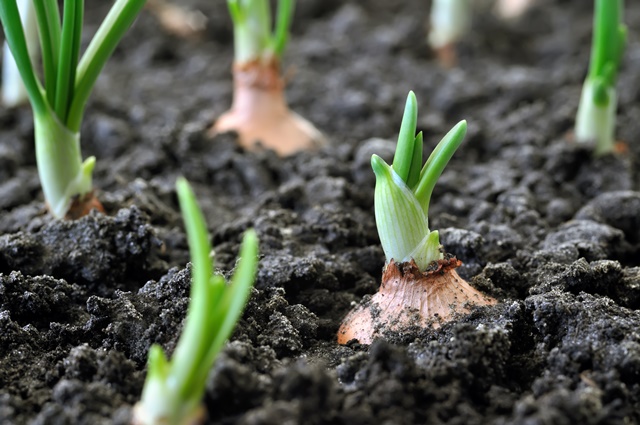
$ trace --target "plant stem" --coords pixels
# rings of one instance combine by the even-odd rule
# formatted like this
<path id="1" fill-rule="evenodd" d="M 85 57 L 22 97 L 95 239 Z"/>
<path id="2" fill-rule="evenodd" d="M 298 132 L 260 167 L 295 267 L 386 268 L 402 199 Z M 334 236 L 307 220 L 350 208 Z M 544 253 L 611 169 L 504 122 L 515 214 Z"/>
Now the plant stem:
<path id="1" fill-rule="evenodd" d="M 594 154 L 597 156 L 606 154 L 614 151 L 615 139 L 615 126 L 616 120 L 617 98 L 615 88 L 602 85 L 597 88 L 598 80 L 593 81 L 588 79 L 584 82 L 576 119 L 575 136 L 577 143 L 595 142 Z M 595 93 L 598 90 L 605 91 L 607 100 L 604 104 L 600 104 L 594 101 Z"/>
<path id="2" fill-rule="evenodd" d="M 74 196 L 87 194 L 92 190 L 92 182 L 91 175 L 95 162 L 95 157 L 90 157 L 83 162 L 80 150 L 79 133 L 70 131 L 49 108 L 48 113 L 34 113 L 36 156 L 38 172 L 45 198 L 49 203 L 49 209 L 54 216 L 60 218 L 64 217 L 71 203 Z"/>
<path id="3" fill-rule="evenodd" d="M 594 12 L 592 48 L 588 75 L 584 83 L 576 119 L 575 135 L 577 143 L 584 143 L 595 142 L 595 155 L 601 155 L 612 152 L 614 148 L 615 128 L 617 101 L 615 86 L 626 39 L 626 28 L 621 21 L 623 10 L 623 0 L 596 0 Z"/>

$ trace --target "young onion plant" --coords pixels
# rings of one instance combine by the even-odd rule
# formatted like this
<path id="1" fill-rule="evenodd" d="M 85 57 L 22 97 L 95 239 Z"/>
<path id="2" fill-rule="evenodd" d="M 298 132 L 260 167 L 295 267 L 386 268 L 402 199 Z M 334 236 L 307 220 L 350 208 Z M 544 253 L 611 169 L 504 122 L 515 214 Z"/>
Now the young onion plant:
<path id="1" fill-rule="evenodd" d="M 103 208 L 93 195 L 92 174 L 96 158 L 91 157 L 82 162 L 79 133 L 85 107 L 91 91 L 105 63 L 144 5 L 145 0 L 116 0 L 85 52 L 80 59 L 80 50 L 84 5 L 84 0 L 64 0 L 61 20 L 57 0 L 34 0 L 41 50 L 44 81 L 39 80 L 31 60 L 16 0 L 1 0 L 0 5 L 0 20 L 3 26 L 6 40 L 10 48 L 25 86 L 34 114 L 36 153 L 38 171 L 46 202 L 52 214 L 59 218 L 74 218 L 85 214 L 92 208 Z"/>
<path id="2" fill-rule="evenodd" d="M 383 249 L 388 263 L 392 258 L 397 262 L 407 262 L 413 259 L 421 270 L 425 270 L 430 263 L 442 259 L 443 255 L 440 251 L 439 232 L 429 230 L 428 213 L 431 196 L 436 183 L 449 161 L 464 139 L 467 127 L 466 121 L 459 122 L 442 140 L 436 147 L 423 166 L 422 162 L 423 148 L 423 139 L 422 132 L 415 135 L 417 119 L 417 102 L 414 92 L 409 92 L 392 166 L 388 165 L 383 159 L 374 154 L 371 160 L 372 167 L 376 177 L 376 183 L 374 203 L 377 228 Z"/>
<path id="3" fill-rule="evenodd" d="M 155 344 L 150 348 L 147 375 L 140 402 L 134 408 L 133 423 L 141 425 L 181 425 L 203 423 L 206 414 L 201 403 L 208 375 L 217 355 L 232 332 L 243 311 L 254 282 L 257 268 L 258 240 L 254 230 L 245 232 L 240 253 L 241 258 L 229 286 L 222 275 L 213 274 L 213 265 L 209 256 L 211 248 L 204 218 L 191 188 L 186 180 L 182 178 L 177 181 L 177 191 L 186 229 L 192 264 L 191 298 L 184 327 L 171 361 L 168 361 L 161 347 Z"/>
<path id="4" fill-rule="evenodd" d="M 15 107 L 28 103 L 28 95 L 25 87 L 20 75 L 19 70 L 10 50 L 7 42 L 5 41 L 3 48 L 2 83 L 2 102 L 5 107 Z M 24 30 L 27 47 L 32 64 L 38 57 L 38 37 L 37 24 L 33 0 L 18 0 L 18 6 L 20 17 Z"/>
<path id="5" fill-rule="evenodd" d="M 622 24 L 623 0 L 595 0 L 594 26 L 590 64 L 587 77 L 584 83 L 576 119 L 575 134 L 578 143 L 595 143 L 595 155 L 602 155 L 614 151 L 614 137 L 616 117 L 617 99 L 615 87 L 617 76 L 624 50 L 626 39 L 626 27 Z"/>
<path id="6" fill-rule="evenodd" d="M 376 178 L 374 201 L 377 229 L 386 258 L 381 285 L 378 293 L 358 306 L 345 318 L 338 332 L 338 342 L 343 344 L 353 339 L 366 344 L 390 331 L 398 331 L 415 326 L 439 325 L 439 321 L 450 320 L 457 313 L 467 312 L 467 304 L 486 305 L 496 303 L 493 299 L 485 296 L 462 280 L 454 269 L 460 265 L 458 259 L 442 254 L 438 230 L 429 230 L 428 213 L 432 193 L 436 183 L 449 161 L 464 139 L 467 126 L 466 121 L 462 121 L 449 131 L 422 165 L 423 145 L 422 133 L 415 134 L 417 118 L 417 101 L 414 93 L 410 92 L 407 99 L 394 158 L 391 166 L 378 156 L 373 154 L 371 162 Z"/>
<path id="7" fill-rule="evenodd" d="M 295 0 L 279 0 L 274 29 L 272 29 L 271 8 L 268 0 L 227 0 L 234 27 L 234 40 L 235 56 L 233 69 L 234 91 L 231 109 L 217 119 L 212 129 L 213 134 L 234 131 L 238 133 L 240 145 L 248 149 L 254 149 L 259 145 L 276 151 L 279 155 L 286 156 L 302 150 L 314 148 L 322 144 L 324 139 L 318 130 L 310 123 L 290 110 L 284 95 L 284 81 L 280 74 L 280 66 L 289 36 L 289 30 L 295 6 Z"/>

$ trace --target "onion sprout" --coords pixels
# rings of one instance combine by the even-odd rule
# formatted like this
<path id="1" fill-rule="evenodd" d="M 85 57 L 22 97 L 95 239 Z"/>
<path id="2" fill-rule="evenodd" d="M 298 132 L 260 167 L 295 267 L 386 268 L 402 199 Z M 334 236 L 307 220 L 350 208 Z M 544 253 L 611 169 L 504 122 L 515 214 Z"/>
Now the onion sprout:
<path id="1" fill-rule="evenodd" d="M 80 59 L 80 47 L 84 9 L 84 0 L 65 0 L 61 19 L 57 0 L 34 1 L 43 65 L 44 83 L 39 80 L 31 59 L 16 0 L 1 0 L 0 5 L 0 20 L 4 28 L 5 36 L 23 81 L 34 113 L 36 156 L 40 180 L 49 209 L 54 216 L 60 218 L 68 216 L 73 202 L 87 203 L 96 202 L 92 196 L 92 173 L 95 163 L 94 156 L 82 161 L 79 132 L 86 103 L 100 72 L 121 38 L 133 22 L 144 5 L 145 0 L 116 0 L 85 52 Z"/>
<path id="2" fill-rule="evenodd" d="M 375 212 L 377 228 L 387 261 L 406 262 L 413 259 L 421 270 L 425 270 L 431 262 L 442 259 L 438 231 L 430 231 L 428 221 L 428 211 L 433 190 L 439 177 L 464 138 L 467 126 L 466 121 L 460 121 L 440 142 L 422 166 L 423 138 L 421 132 L 415 135 L 417 119 L 417 101 L 414 93 L 410 92 L 407 99 L 392 167 L 388 165 L 383 159 L 376 155 L 372 155 L 372 167 L 376 176 L 375 199 Z"/>
<path id="3" fill-rule="evenodd" d="M 595 155 L 602 155 L 613 151 L 616 116 L 617 98 L 615 86 L 618 72 L 623 54 L 626 40 L 626 27 L 622 24 L 623 0 L 595 0 L 594 26 L 590 64 L 588 75 L 584 83 L 576 119 L 575 134 L 578 143 L 595 143 Z"/>
<path id="4" fill-rule="evenodd" d="M 201 403 L 208 374 L 219 352 L 231 334 L 243 311 L 255 279 L 257 265 L 258 241 L 254 230 L 245 232 L 240 253 L 240 261 L 229 286 L 222 275 L 213 273 L 213 266 L 210 257 L 211 247 L 205 221 L 192 190 L 186 179 L 182 178 L 177 181 L 177 191 L 187 233 L 192 263 L 192 275 L 191 298 L 184 327 L 171 361 L 167 359 L 160 345 L 152 345 L 149 354 L 147 376 L 140 402 L 134 408 L 134 424 L 155 425 L 169 425 L 192 424 L 203 421 L 204 412 Z"/>

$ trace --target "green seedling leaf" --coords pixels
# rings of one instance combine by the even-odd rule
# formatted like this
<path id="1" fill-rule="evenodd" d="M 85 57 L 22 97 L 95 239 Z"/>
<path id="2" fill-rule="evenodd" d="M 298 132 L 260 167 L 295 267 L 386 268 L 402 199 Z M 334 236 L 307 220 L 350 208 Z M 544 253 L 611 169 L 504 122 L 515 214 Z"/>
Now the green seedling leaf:
<path id="1" fill-rule="evenodd" d="M 54 105 L 56 94 L 57 72 L 61 40 L 61 22 L 58 8 L 58 4 L 56 0 L 44 0 L 40 1 L 33 1 L 36 11 L 36 17 L 38 22 L 41 50 L 44 72 L 45 85 L 48 89 L 46 93 L 47 98 L 50 105 Z M 3 18 L 3 26 L 5 21 Z"/>
<path id="2" fill-rule="evenodd" d="M 406 182 L 408 187 L 413 191 L 419 182 L 421 172 L 422 162 L 423 140 L 423 136 L 422 131 L 415 136 L 413 144 L 414 144 L 412 158 L 411 166 L 409 170 L 409 174 Z"/>
<path id="3" fill-rule="evenodd" d="M 279 58 L 281 58 L 285 51 L 289 36 L 289 31 L 294 12 L 295 4 L 294 0 L 279 0 L 278 4 L 275 30 L 272 39 L 272 49 L 275 55 Z"/>
<path id="4" fill-rule="evenodd" d="M 394 259 L 398 262 L 409 261 L 408 256 L 420 243 L 423 238 L 429 233 L 428 220 L 415 196 L 396 172 L 379 156 L 373 154 L 371 162 L 376 178 L 376 185 L 374 199 L 376 222 L 381 243 L 387 259 Z"/>
<path id="5" fill-rule="evenodd" d="M 209 256 L 211 248 L 204 218 L 191 188 L 185 179 L 180 178 L 176 185 L 180 204 L 184 219 L 192 262 L 192 276 L 191 297 L 184 328 L 171 361 L 167 361 L 161 349 L 152 347 L 149 356 L 148 373 L 141 400 L 134 409 L 136 423 L 149 425 L 172 424 L 183 424 L 198 416 L 208 374 L 219 352 L 231 334 L 244 309 L 254 282 L 257 269 L 258 241 L 254 230 L 245 232 L 240 253 L 241 258 L 229 286 L 221 275 L 213 275 L 213 265 Z"/>
<path id="6" fill-rule="evenodd" d="M 420 179 L 418 185 L 414 190 L 415 195 L 423 209 L 424 213 L 428 214 L 431 196 L 436 183 L 450 160 L 464 139 L 467 128 L 467 123 L 463 120 L 456 125 L 453 129 L 449 131 L 436 147 L 427 160 L 420 174 Z"/>
<path id="7" fill-rule="evenodd" d="M 403 116 L 399 133 L 396 151 L 393 162 L 393 169 L 403 182 L 407 183 L 410 171 L 412 167 L 415 143 L 415 135 L 417 123 L 417 100 L 413 91 L 410 91 L 406 101 Z M 421 151 L 420 153 L 420 163 L 421 161 Z"/>

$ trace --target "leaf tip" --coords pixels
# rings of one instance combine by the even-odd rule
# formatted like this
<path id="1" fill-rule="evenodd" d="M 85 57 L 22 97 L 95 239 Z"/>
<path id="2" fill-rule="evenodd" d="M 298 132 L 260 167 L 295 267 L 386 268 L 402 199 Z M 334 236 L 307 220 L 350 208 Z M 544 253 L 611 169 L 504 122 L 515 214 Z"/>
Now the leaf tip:
<path id="1" fill-rule="evenodd" d="M 388 165 L 381 157 L 375 154 L 373 154 L 371 158 L 371 165 L 373 170 L 376 177 L 380 177 L 386 174 L 387 174 L 389 166 Z"/>

